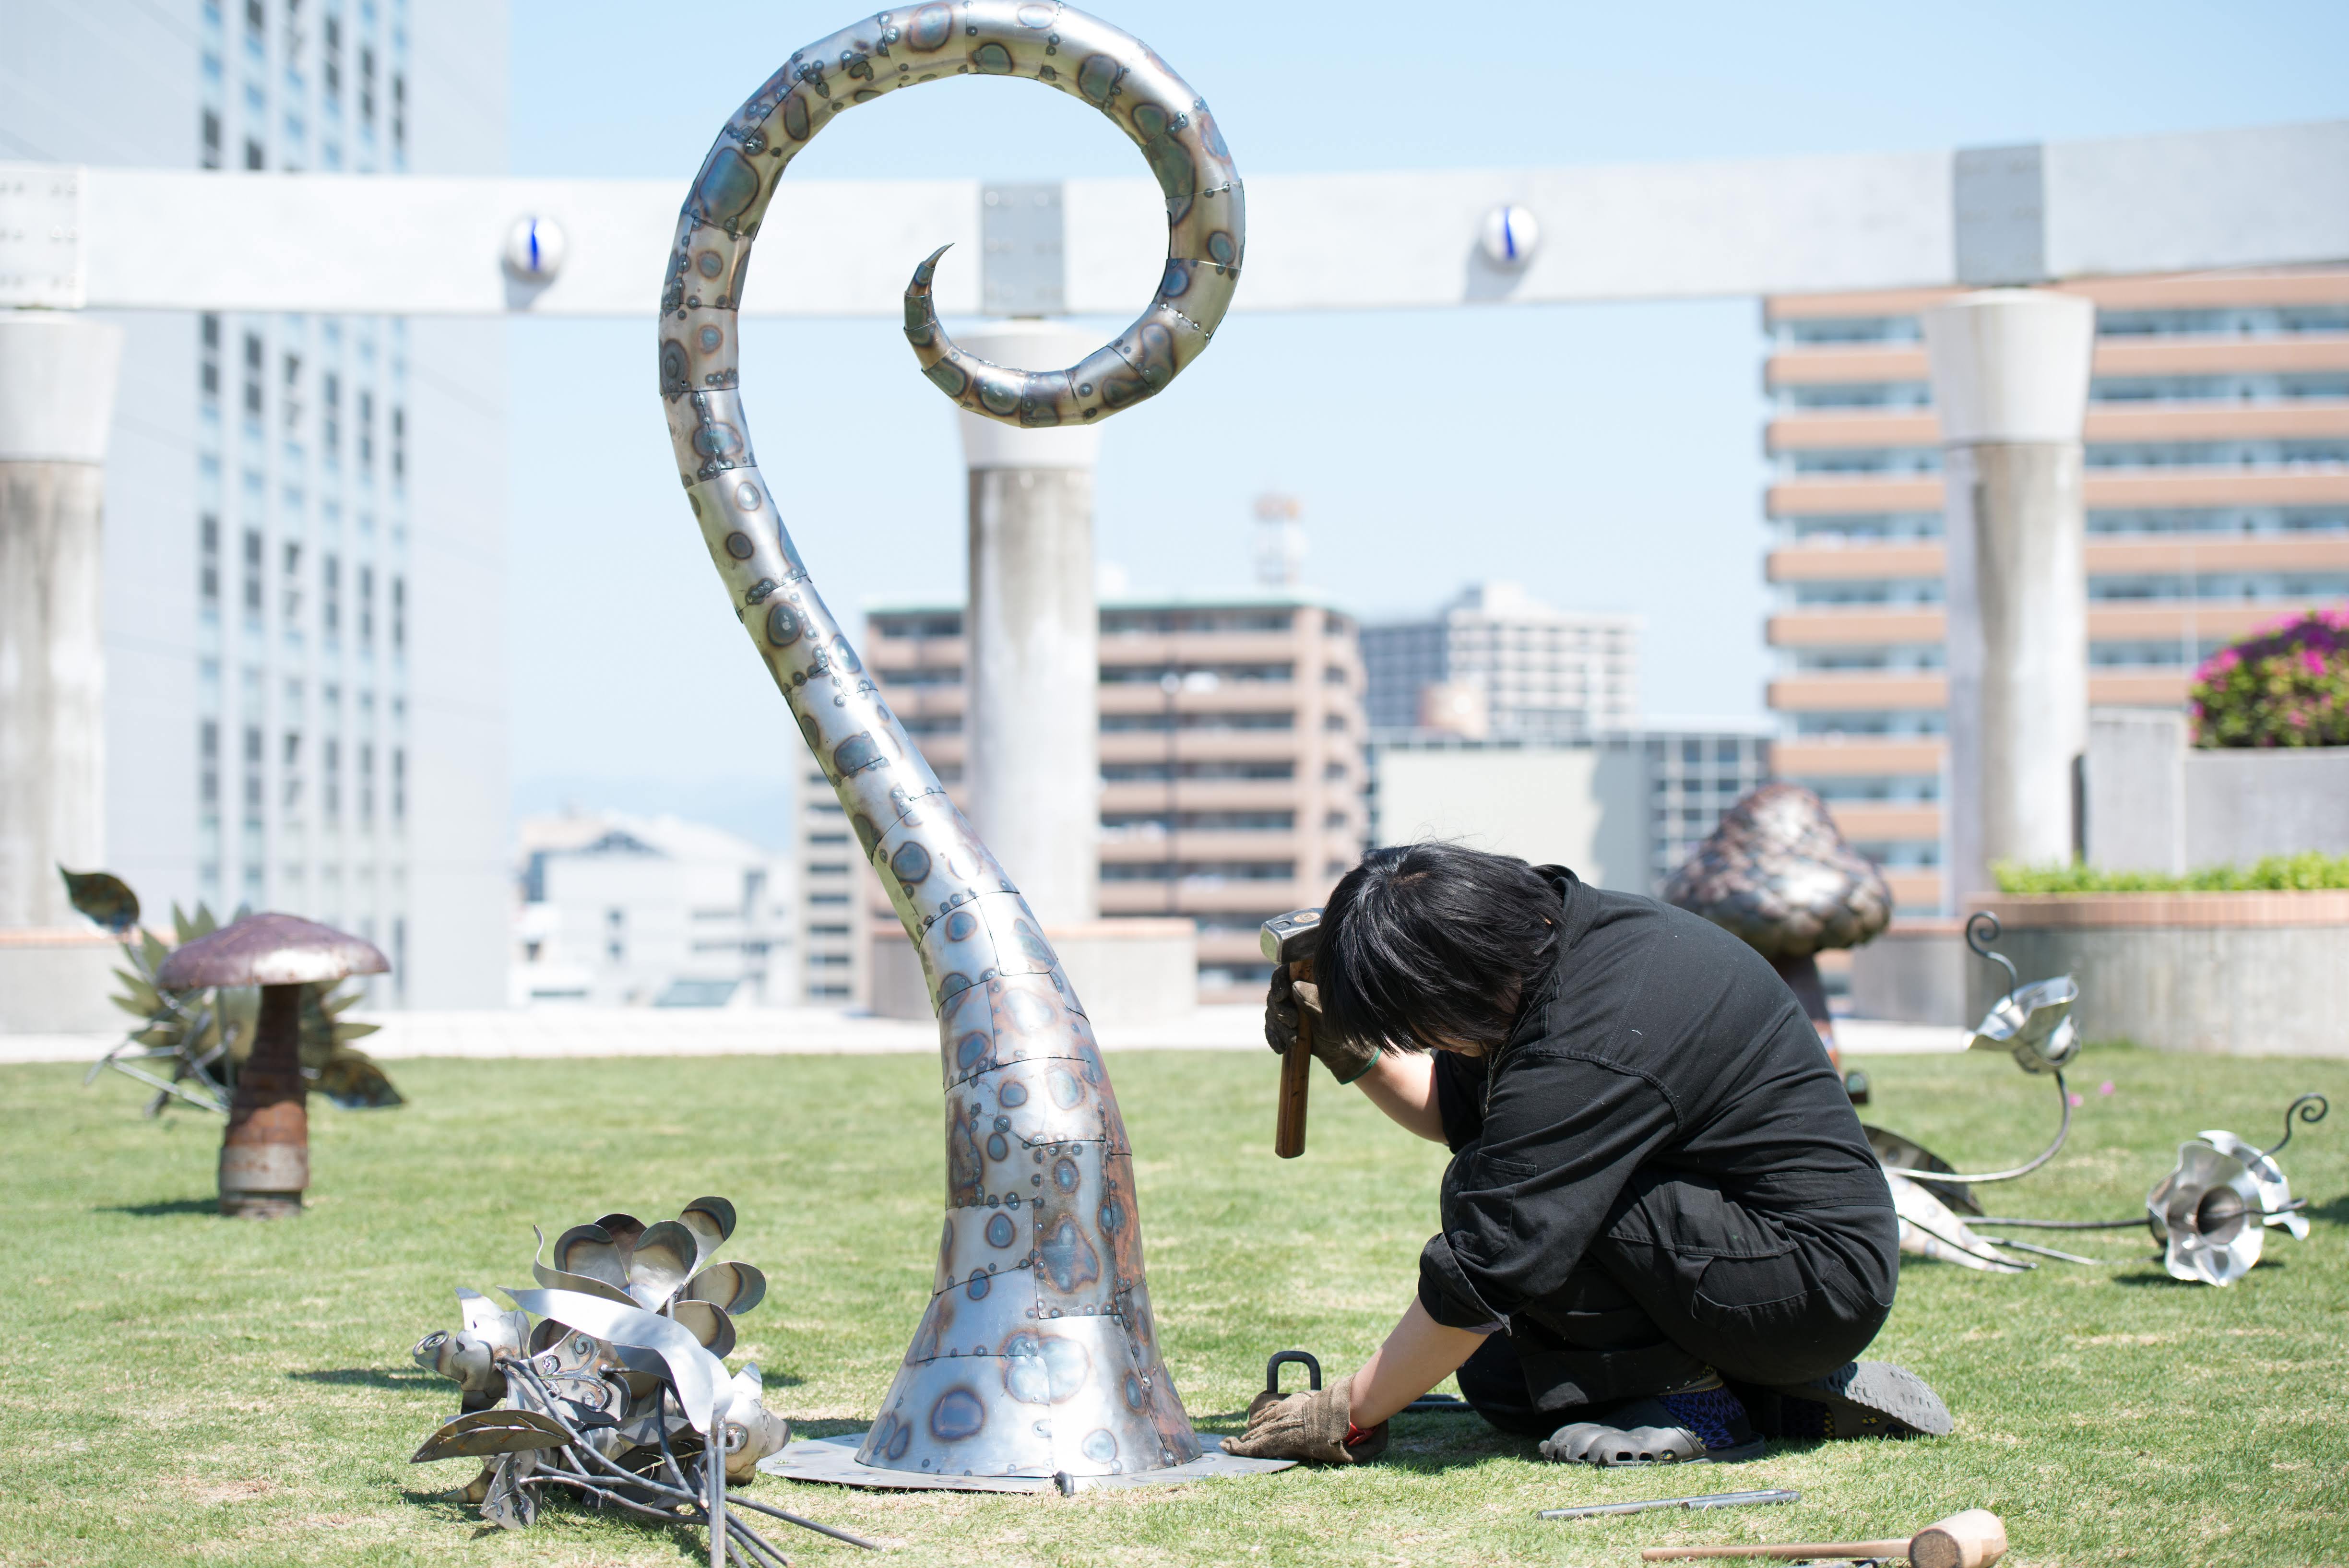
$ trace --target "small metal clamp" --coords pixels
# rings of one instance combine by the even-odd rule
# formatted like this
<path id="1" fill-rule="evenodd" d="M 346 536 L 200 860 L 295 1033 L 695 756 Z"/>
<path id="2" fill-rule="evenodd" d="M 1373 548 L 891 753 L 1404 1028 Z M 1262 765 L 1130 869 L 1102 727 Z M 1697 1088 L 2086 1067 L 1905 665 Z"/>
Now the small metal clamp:
<path id="1" fill-rule="evenodd" d="M 1280 1395 L 1279 1370 L 1284 1364 L 1300 1364 L 1307 1369 L 1309 1391 L 1319 1392 L 1322 1386 L 1322 1371 L 1318 1359 L 1309 1353 L 1292 1349 L 1276 1353 L 1267 1362 L 1266 1392 L 1277 1397 Z"/>

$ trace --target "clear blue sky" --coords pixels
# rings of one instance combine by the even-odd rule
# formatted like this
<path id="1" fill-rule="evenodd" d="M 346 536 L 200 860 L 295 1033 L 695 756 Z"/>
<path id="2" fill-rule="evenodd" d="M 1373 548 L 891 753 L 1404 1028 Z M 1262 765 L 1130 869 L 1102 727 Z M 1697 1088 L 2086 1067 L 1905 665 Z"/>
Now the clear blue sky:
<path id="1" fill-rule="evenodd" d="M 1246 580 L 1249 498 L 1273 485 L 1306 501 L 1311 582 L 1368 615 L 1423 609 L 1469 578 L 1511 576 L 1556 605 L 1643 614 L 1645 706 L 1651 714 L 1756 714 L 1764 679 L 1758 308 L 1738 302 L 1234 318 L 1174 392 L 1108 428 L 1100 475 L 1099 551 L 1142 587 L 1204 589 Z M 1102 0 L 1095 9 L 1148 40 L 1213 104 L 1243 173 L 1589 162 L 1928 148 L 2212 128 L 2349 115 L 2349 4 L 2205 4 L 1415 5 L 1259 0 L 1245 7 Z M 677 487 L 654 396 L 650 321 L 512 327 L 513 777 L 526 810 L 561 800 L 699 812 L 746 828 L 803 762 L 796 732 L 726 607 Z M 963 484 L 950 406 L 924 382 L 890 322 L 768 323 L 747 330 L 744 382 L 762 464 L 794 480 L 789 518 L 821 587 L 847 618 L 870 598 L 963 593 Z M 688 179 L 727 114 L 792 51 L 864 13 L 802 3 L 513 0 L 512 170 L 535 174 Z M 894 97 L 823 136 L 793 166 L 801 178 L 1041 178 L 1141 172 L 1130 143 L 1062 96 L 1009 82 L 958 80 Z M 1150 445 L 1203 454 L 1174 471 L 1144 459 L 1139 421 L 1155 420 Z"/>

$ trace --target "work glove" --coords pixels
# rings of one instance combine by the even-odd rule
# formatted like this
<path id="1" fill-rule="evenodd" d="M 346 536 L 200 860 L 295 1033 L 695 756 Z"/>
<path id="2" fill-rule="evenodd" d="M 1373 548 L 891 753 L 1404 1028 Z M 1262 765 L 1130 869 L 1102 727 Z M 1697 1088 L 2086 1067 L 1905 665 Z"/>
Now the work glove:
<path id="1" fill-rule="evenodd" d="M 1350 1420 L 1350 1379 L 1340 1379 L 1326 1388 L 1284 1396 L 1269 1390 L 1258 1394 L 1248 1408 L 1247 1427 L 1242 1436 L 1222 1439 L 1224 1451 L 1240 1457 L 1336 1464 L 1362 1464 L 1379 1458 L 1387 1445 L 1389 1427 L 1384 1421 L 1366 1433 L 1354 1430 Z"/>
<path id="2" fill-rule="evenodd" d="M 1311 981 L 1291 980 L 1287 965 L 1275 965 L 1266 1003 L 1266 1039 L 1272 1051 L 1285 1055 L 1297 1043 L 1301 1006 L 1314 1013 L 1311 1050 L 1341 1085 L 1362 1076 L 1380 1059 L 1380 1047 L 1343 1039 L 1329 1029 L 1321 1014 L 1318 987 Z"/>

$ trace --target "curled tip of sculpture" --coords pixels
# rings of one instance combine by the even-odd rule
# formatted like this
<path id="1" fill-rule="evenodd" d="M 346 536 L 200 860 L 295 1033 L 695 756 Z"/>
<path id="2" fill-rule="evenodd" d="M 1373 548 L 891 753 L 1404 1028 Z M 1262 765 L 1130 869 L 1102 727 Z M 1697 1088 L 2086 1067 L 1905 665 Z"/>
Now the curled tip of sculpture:
<path id="1" fill-rule="evenodd" d="M 929 293 L 938 262 L 952 246 L 950 242 L 938 247 L 916 268 L 906 292 L 906 297 L 926 296 Z"/>

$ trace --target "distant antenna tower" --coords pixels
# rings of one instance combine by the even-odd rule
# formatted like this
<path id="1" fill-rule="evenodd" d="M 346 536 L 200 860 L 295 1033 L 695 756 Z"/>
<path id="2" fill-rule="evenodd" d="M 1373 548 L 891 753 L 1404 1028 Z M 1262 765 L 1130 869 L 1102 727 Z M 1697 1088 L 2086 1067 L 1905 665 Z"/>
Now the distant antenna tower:
<path id="1" fill-rule="evenodd" d="M 1302 506 L 1298 497 L 1276 493 L 1266 493 L 1257 496 L 1254 505 L 1256 524 L 1253 551 L 1256 579 L 1260 586 L 1277 588 L 1293 588 L 1300 585 L 1307 543 L 1301 523 Z"/>

